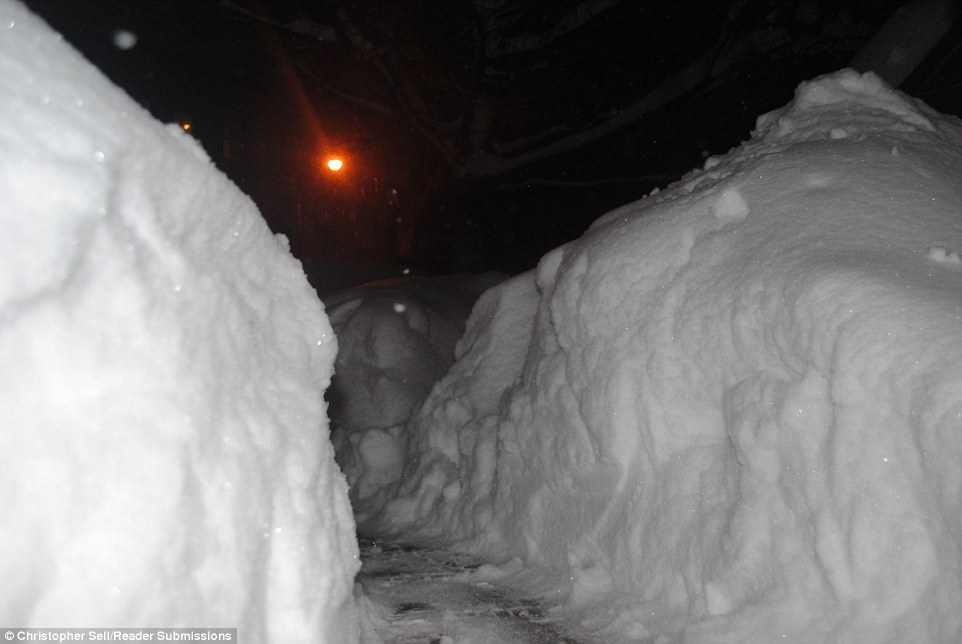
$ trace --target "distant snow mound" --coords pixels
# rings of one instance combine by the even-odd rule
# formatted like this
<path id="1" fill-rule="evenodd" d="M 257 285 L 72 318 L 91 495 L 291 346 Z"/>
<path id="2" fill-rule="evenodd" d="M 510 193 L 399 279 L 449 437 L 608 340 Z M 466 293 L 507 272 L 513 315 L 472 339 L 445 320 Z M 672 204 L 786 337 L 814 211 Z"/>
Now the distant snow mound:
<path id="1" fill-rule="evenodd" d="M 699 643 L 844 642 L 962 642 L 962 287 L 956 262 L 962 243 L 962 125 L 889 88 L 875 77 L 846 70 L 801 85 L 792 104 L 760 119 L 752 140 L 661 192 L 604 216 L 581 238 L 545 255 L 536 271 L 501 284 L 484 295 L 475 308 L 454 364 L 407 427 L 409 450 L 402 482 L 369 523 L 377 533 L 448 542 L 542 570 L 540 591 L 583 616 L 582 625 L 617 640 Z"/>
<path id="2" fill-rule="evenodd" d="M 367 282 L 356 287 L 327 293 L 324 297 L 331 323 L 340 340 L 335 370 L 336 374 L 328 394 L 332 424 L 332 439 L 339 462 L 348 480 L 357 523 L 362 530 L 367 519 L 399 483 L 408 450 L 402 429 L 438 380 L 446 373 L 455 359 L 455 344 L 464 331 L 465 322 L 478 295 L 504 278 L 500 273 L 489 273 L 481 275 L 456 275 L 443 277 L 411 276 Z"/>
<path id="3" fill-rule="evenodd" d="M 322 396 L 330 378 L 337 344 L 322 307 L 282 238 L 273 237 L 251 201 L 215 169 L 198 144 L 176 127 L 159 125 L 20 4 L 0 0 L 0 331 L 0 508 L 0 623 L 20 627 L 235 627 L 244 642 L 358 642 L 359 623 L 352 582 L 359 565 L 346 485 L 333 460 Z"/>

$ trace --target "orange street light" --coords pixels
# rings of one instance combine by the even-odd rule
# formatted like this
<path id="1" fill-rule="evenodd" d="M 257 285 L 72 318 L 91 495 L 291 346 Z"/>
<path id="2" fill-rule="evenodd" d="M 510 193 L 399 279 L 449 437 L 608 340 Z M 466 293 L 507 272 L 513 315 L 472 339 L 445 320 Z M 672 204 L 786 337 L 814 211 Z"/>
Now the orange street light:
<path id="1" fill-rule="evenodd" d="M 333 172 L 339 172 L 343 167 L 343 161 L 339 158 L 329 158 L 326 163 L 327 168 Z"/>

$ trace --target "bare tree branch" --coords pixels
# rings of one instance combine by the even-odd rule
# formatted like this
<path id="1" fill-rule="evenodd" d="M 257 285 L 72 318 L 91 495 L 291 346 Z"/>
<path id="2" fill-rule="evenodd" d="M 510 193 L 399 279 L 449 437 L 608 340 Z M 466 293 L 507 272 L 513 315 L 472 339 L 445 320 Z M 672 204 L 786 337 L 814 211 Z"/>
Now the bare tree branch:
<path id="1" fill-rule="evenodd" d="M 294 63 L 295 67 L 306 77 L 311 79 L 320 87 L 334 95 L 345 102 L 357 105 L 371 111 L 386 115 L 394 114 L 394 110 L 387 106 L 380 103 L 344 92 L 317 78 L 309 66 L 302 63 Z"/>
<path id="2" fill-rule="evenodd" d="M 477 177 L 488 177 L 511 171 L 552 156 L 578 149 L 620 129 L 645 115 L 665 106 L 689 92 L 710 78 L 712 74 L 721 73 L 718 69 L 712 71 L 713 53 L 709 52 L 701 56 L 688 66 L 660 84 L 635 103 L 619 111 L 607 120 L 558 140 L 521 154 L 509 157 L 498 156 L 484 150 L 476 150 L 463 163 L 461 173 L 466 176 Z"/>
<path id="3" fill-rule="evenodd" d="M 878 32 L 856 55 L 849 65 L 860 72 L 872 71 L 892 85 L 897 87 L 902 84 L 948 31 L 953 22 L 958 18 L 959 6 L 950 0 L 914 0 L 899 8 Z"/>
<path id="4" fill-rule="evenodd" d="M 308 18 L 304 17 L 285 23 L 274 20 L 264 15 L 250 10 L 240 6 L 231 0 L 220 0 L 219 6 L 280 29 L 306 36 L 324 42 L 338 42 L 338 36 L 333 27 L 316 22 Z"/>
<path id="5" fill-rule="evenodd" d="M 456 165 L 459 155 L 450 142 L 437 136 L 432 130 L 425 126 L 422 120 L 427 114 L 424 99 L 410 83 L 402 75 L 394 73 L 382 60 L 382 52 L 358 30 L 342 6 L 337 12 L 339 23 L 348 41 L 361 55 L 363 59 L 374 67 L 393 90 L 399 104 L 420 135 L 427 140 L 451 165 Z"/>
<path id="6" fill-rule="evenodd" d="M 515 37 L 505 38 L 493 38 L 488 41 L 485 54 L 491 59 L 509 55 L 534 51 L 540 49 L 554 41 L 574 31 L 599 14 L 618 4 L 621 0 L 585 0 L 577 5 L 573 10 L 561 17 L 552 28 L 543 33 L 530 33 Z"/>

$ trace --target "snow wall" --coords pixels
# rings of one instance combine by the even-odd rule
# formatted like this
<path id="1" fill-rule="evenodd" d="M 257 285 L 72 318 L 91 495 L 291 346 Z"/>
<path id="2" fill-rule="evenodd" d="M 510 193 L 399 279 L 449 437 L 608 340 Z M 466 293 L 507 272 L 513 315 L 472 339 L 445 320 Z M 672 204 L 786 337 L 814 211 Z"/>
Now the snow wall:
<path id="1" fill-rule="evenodd" d="M 357 507 L 368 533 L 447 543 L 506 561 L 505 573 L 521 565 L 528 579 L 542 579 L 541 593 L 612 641 L 745 643 L 796 642 L 962 642 L 962 198 L 962 128 L 957 118 L 942 116 L 867 75 L 844 71 L 802 84 L 789 106 L 760 118 L 751 140 L 665 190 L 600 218 L 583 237 L 545 255 L 536 270 L 503 283 L 480 297 L 457 348 L 457 360 L 409 423 L 403 474 Z"/>
<path id="2" fill-rule="evenodd" d="M 359 562 L 346 485 L 334 463 L 322 395 L 330 379 L 336 344 L 322 306 L 281 238 L 274 238 L 252 203 L 212 165 L 198 144 L 176 127 L 157 123 L 19 3 L 0 0 L 0 417 L 0 508 L 0 624 L 21 627 L 235 627 L 244 642 L 356 642 L 360 628 L 351 588 Z"/>

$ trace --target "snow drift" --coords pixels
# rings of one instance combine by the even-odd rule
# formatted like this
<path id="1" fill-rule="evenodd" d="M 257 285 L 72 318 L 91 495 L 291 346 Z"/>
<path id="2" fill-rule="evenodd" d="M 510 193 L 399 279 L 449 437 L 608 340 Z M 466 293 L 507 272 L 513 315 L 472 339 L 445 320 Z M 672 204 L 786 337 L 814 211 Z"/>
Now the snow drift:
<path id="1" fill-rule="evenodd" d="M 426 397 L 434 383 L 447 372 L 454 360 L 454 347 L 462 333 L 473 304 L 482 292 L 505 278 L 501 273 L 458 275 L 440 277 L 414 275 L 365 283 L 358 287 L 340 290 L 323 296 L 331 324 L 340 340 L 334 378 L 328 393 L 334 449 L 349 484 L 352 499 L 357 507 L 378 506 L 369 495 L 385 493 L 389 484 L 399 478 L 404 461 L 405 445 L 403 430 L 413 411 Z"/>
<path id="2" fill-rule="evenodd" d="M 581 238 L 545 255 L 536 271 L 511 279 L 481 296 L 456 351 L 458 359 L 408 423 L 403 470 L 358 508 L 368 533 L 447 543 L 524 565 L 528 578 L 543 580 L 541 591 L 583 618 L 582 625 L 615 640 L 663 642 L 956 642 L 962 638 L 962 363 L 962 125 L 889 88 L 873 76 L 844 71 L 800 85 L 792 104 L 760 118 L 751 140 L 663 191 L 604 216 Z"/>
<path id="3" fill-rule="evenodd" d="M 358 554 L 344 480 L 334 463 L 322 396 L 331 374 L 336 344 L 322 307 L 282 239 L 273 237 L 252 203 L 213 166 L 197 143 L 177 128 L 160 126 L 20 4 L 0 2 L 0 347 L 0 507 L 0 622 L 19 627 L 237 627 L 244 642 L 357 642 L 358 616 L 351 593 Z"/>

